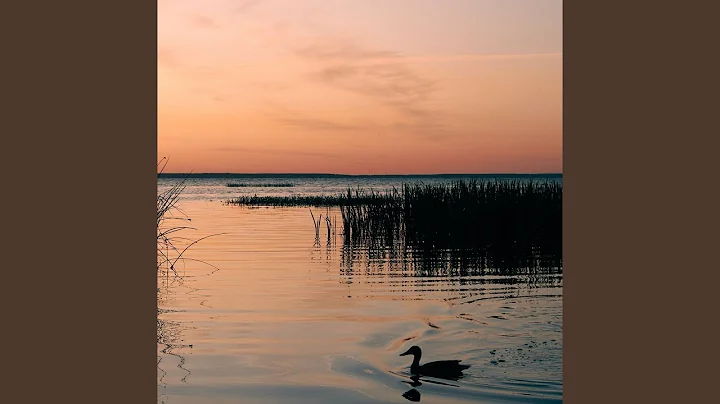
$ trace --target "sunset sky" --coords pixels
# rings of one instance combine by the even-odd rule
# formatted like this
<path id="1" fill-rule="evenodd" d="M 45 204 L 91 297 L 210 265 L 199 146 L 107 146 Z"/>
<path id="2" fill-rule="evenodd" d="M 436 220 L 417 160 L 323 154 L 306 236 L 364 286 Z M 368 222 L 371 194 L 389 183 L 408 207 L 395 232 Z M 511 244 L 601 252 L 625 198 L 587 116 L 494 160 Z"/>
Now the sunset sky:
<path id="1" fill-rule="evenodd" d="M 168 172 L 309 173 L 382 174 L 443 173 L 545 173 L 562 171 L 562 0 L 158 0 L 158 157 L 169 156 Z"/>

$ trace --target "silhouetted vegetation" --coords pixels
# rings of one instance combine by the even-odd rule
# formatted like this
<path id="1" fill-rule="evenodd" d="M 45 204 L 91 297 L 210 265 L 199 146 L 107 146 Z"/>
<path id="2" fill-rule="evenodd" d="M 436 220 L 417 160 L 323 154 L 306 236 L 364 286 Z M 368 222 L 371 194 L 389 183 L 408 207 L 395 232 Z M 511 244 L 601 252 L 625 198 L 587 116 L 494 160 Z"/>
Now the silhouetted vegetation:
<path id="1" fill-rule="evenodd" d="M 189 228 L 188 226 L 170 224 L 170 225 L 165 224 L 168 222 L 181 221 L 179 220 L 188 221 L 190 220 L 176 216 L 172 213 L 182 213 L 176 205 L 180 196 L 185 188 L 185 179 L 176 183 L 171 187 L 157 195 L 157 215 L 156 219 L 157 231 L 157 269 L 159 270 L 165 266 L 174 271 L 174 264 L 176 260 L 173 254 L 181 255 L 174 242 L 177 238 L 176 233 Z"/>
<path id="2" fill-rule="evenodd" d="M 156 269 L 159 273 L 162 268 L 166 268 L 167 274 L 171 271 L 177 276 L 175 265 L 178 261 L 190 260 L 183 256 L 188 249 L 200 241 L 213 235 L 206 236 L 190 242 L 187 238 L 179 236 L 179 233 L 184 230 L 195 229 L 184 224 L 192 221 L 177 206 L 180 196 L 185 189 L 185 185 L 186 177 L 173 185 L 164 191 L 157 194 L 157 214 L 156 218 L 157 232 L 157 262 Z M 158 169 L 163 161 L 165 161 L 163 167 L 158 174 L 159 178 L 168 162 L 169 161 L 164 157 L 158 164 Z M 204 261 L 198 261 L 217 269 L 218 268 Z M 177 244 L 187 244 L 181 248 Z"/>
<path id="3" fill-rule="evenodd" d="M 507 254 L 505 250 L 492 248 L 474 249 L 445 249 L 421 247 L 412 247 L 398 244 L 389 247 L 376 243 L 367 243 L 363 244 L 343 244 L 341 251 L 341 273 L 351 276 L 355 274 L 381 274 L 391 277 L 446 277 L 457 278 L 459 283 L 473 282 L 465 277 L 484 275 L 528 275 L 522 282 L 547 282 L 550 276 L 562 273 L 562 257 L 549 255 L 541 256 L 535 251 L 517 251 Z"/>
<path id="4" fill-rule="evenodd" d="M 519 181 L 471 182 L 458 181 L 448 185 L 404 185 L 401 192 L 394 190 L 385 198 L 376 198 L 374 204 L 353 204 L 353 194 L 348 193 L 348 204 L 341 206 L 345 243 L 371 249 L 400 247 L 413 250 L 416 264 L 422 265 L 428 261 L 456 262 L 463 265 L 451 265 L 446 269 L 458 268 L 531 269 L 559 269 L 562 265 L 562 184 L 557 182 L 523 182 Z"/>
<path id="5" fill-rule="evenodd" d="M 342 194 L 340 195 L 315 195 L 269 196 L 241 196 L 225 201 L 226 204 L 234 205 L 255 206 L 264 206 L 287 207 L 297 206 L 300 207 L 334 207 L 352 204 L 372 204 L 377 203 L 377 198 L 382 196 L 376 194 L 355 196 L 351 199 L 348 199 L 347 195 Z"/>
<path id="6" fill-rule="evenodd" d="M 532 271 L 562 267 L 562 183 L 554 181 L 541 182 L 512 180 L 480 181 L 454 181 L 449 184 L 412 185 L 404 184 L 402 188 L 381 192 L 348 189 L 346 193 L 333 196 L 246 196 L 227 201 L 228 204 L 273 206 L 336 206 L 340 208 L 344 245 L 360 247 L 369 253 L 376 252 L 386 253 L 388 249 L 410 249 L 415 256 L 414 261 L 418 265 L 435 267 L 428 261 L 458 262 L 457 268 L 486 268 L 503 269 L 524 268 Z M 319 231 L 319 220 L 313 219 L 317 240 Z"/>

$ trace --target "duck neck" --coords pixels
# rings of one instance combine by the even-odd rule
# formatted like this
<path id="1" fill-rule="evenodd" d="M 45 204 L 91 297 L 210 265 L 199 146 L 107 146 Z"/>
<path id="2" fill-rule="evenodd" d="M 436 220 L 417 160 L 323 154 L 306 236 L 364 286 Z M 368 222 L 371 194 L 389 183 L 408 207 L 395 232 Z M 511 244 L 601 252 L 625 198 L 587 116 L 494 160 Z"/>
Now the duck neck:
<path id="1" fill-rule="evenodd" d="M 417 354 L 412 357 L 414 357 L 413 361 L 411 365 L 411 367 L 419 367 L 420 365 L 420 355 L 417 355 Z"/>

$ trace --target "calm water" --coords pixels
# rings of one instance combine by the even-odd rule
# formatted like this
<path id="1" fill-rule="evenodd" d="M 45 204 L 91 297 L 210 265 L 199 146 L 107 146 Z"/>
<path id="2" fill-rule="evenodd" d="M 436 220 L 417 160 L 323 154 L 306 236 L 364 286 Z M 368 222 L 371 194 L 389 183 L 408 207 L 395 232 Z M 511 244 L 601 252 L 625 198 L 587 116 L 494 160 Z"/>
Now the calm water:
<path id="1" fill-rule="evenodd" d="M 309 208 L 252 208 L 224 205 L 222 201 L 232 196 L 252 194 L 324 194 L 341 192 L 350 185 L 383 189 L 409 182 L 408 178 L 318 178 L 191 179 L 180 205 L 196 230 L 187 230 L 183 236 L 193 239 L 222 232 L 193 246 L 177 269 L 184 278 L 159 277 L 158 402 L 171 403 L 400 403 L 410 401 L 433 403 L 538 403 L 562 401 L 562 275 L 510 276 L 466 273 L 462 276 L 435 276 L 432 271 L 418 271 L 418 266 L 407 257 L 389 252 L 378 254 L 359 249 L 344 251 L 340 236 L 328 238 L 324 227 L 317 245 Z M 418 382 L 409 378 L 410 357 L 397 356 L 414 344 L 423 348 L 422 362 L 456 358 L 471 366 L 458 381 L 422 377 Z M 291 182 L 297 186 L 289 188 L 227 188 L 226 182 L 259 183 Z M 159 179 L 160 191 L 177 180 Z M 448 179 L 421 178 L 410 181 L 443 181 Z M 326 210 L 313 208 L 316 217 Z M 339 212 L 331 210 L 330 215 L 339 217 Z"/>

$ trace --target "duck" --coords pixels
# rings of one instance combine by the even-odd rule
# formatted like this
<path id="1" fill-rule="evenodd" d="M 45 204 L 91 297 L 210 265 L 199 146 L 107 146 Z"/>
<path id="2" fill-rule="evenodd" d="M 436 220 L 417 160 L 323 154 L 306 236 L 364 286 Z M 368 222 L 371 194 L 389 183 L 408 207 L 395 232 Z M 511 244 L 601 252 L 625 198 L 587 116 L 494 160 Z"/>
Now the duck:
<path id="1" fill-rule="evenodd" d="M 420 375 L 456 380 L 463 376 L 462 371 L 469 368 L 471 365 L 460 364 L 461 360 L 446 360 L 430 362 L 420 365 L 420 361 L 422 354 L 422 350 L 417 346 L 413 346 L 399 356 L 413 355 L 414 359 L 410 367 L 411 374 Z"/>

